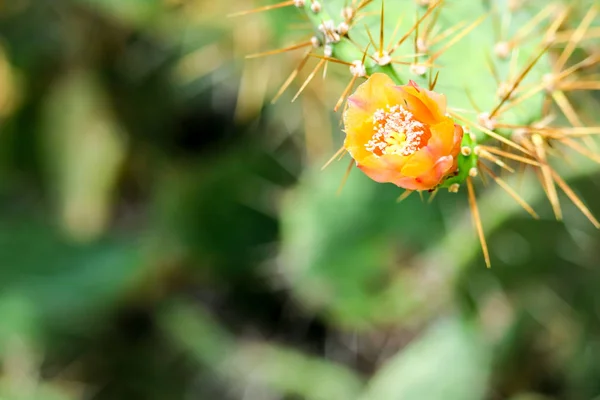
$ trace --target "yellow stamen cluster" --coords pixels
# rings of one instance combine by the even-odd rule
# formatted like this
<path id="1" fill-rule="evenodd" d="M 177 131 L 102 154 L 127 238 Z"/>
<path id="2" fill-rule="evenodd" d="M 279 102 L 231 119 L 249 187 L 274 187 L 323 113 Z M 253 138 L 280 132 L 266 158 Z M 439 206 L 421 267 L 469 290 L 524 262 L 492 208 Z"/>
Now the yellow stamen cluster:
<path id="1" fill-rule="evenodd" d="M 372 139 L 365 144 L 366 149 L 377 156 L 385 154 L 393 154 L 406 156 L 412 154 L 418 150 L 424 130 L 424 124 L 416 120 L 412 114 L 402 106 L 398 105 L 392 106 L 387 105 L 386 109 L 378 109 L 373 116 L 374 133 Z"/>

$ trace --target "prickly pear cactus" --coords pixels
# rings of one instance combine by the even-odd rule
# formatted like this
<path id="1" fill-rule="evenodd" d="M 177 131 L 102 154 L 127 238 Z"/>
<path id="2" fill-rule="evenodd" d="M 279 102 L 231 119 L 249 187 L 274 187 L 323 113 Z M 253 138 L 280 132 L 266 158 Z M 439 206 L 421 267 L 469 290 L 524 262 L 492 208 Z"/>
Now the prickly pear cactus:
<path id="1" fill-rule="evenodd" d="M 346 69 L 347 86 L 332 109 L 340 111 L 345 141 L 327 165 L 349 153 L 351 160 L 345 174 L 335 166 L 325 172 L 309 169 L 299 187 L 288 197 L 284 209 L 284 245 L 282 257 L 294 281 L 292 285 L 304 299 L 333 305 L 335 316 L 372 319 L 377 313 L 365 303 L 374 302 L 373 287 L 363 287 L 365 281 L 384 288 L 382 267 L 397 255 L 388 238 L 399 230 L 430 239 L 436 234 L 418 231 L 431 209 L 408 216 L 393 201 L 395 186 L 406 189 L 399 200 L 416 191 L 434 196 L 441 190 L 466 193 L 487 267 L 491 264 L 476 198 L 474 180 L 479 177 L 497 183 L 516 203 L 535 218 L 539 217 L 518 191 L 502 177 L 500 170 L 510 173 L 532 170 L 546 193 L 557 220 L 562 218 L 557 189 L 561 189 L 597 228 L 600 224 L 550 163 L 549 157 L 559 154 L 555 149 L 563 147 L 596 161 L 600 159 L 592 151 L 590 135 L 600 133 L 598 128 L 585 126 L 569 101 L 568 92 L 596 87 L 599 83 L 582 77 L 587 69 L 599 61 L 597 51 L 580 44 L 588 38 L 588 31 L 597 21 L 597 7 L 590 6 L 574 26 L 569 26 L 572 9 L 558 2 L 533 6 L 521 0 L 464 1 L 426 0 L 386 1 L 382 0 L 292 0 L 262 8 L 295 7 L 310 22 L 312 38 L 280 51 L 305 51 L 305 56 L 278 93 L 278 98 L 314 57 L 316 63 L 296 93 L 295 99 L 328 65 L 339 64 Z M 344 314 L 344 309 L 357 309 L 348 303 L 364 305 L 364 316 Z M 336 287 L 331 287 L 331 279 L 318 279 L 323 272 L 342 277 Z M 344 268 L 350 260 L 368 265 L 358 271 Z M 342 196 L 334 195 L 341 177 L 345 186 Z M 419 299 L 408 299 L 401 307 L 411 308 Z M 382 188 L 367 179 L 395 184 Z M 366 221 L 357 210 L 372 209 Z M 355 165 L 365 174 L 348 174 Z"/>

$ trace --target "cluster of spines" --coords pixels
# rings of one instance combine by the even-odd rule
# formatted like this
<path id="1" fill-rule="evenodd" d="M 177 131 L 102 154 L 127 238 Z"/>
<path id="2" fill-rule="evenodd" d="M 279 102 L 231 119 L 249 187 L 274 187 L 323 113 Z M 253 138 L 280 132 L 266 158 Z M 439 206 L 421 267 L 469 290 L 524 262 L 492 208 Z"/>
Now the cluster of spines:
<path id="1" fill-rule="evenodd" d="M 560 143 L 588 158 L 600 163 L 600 156 L 594 153 L 590 136 L 600 134 L 600 127 L 585 127 L 565 93 L 576 90 L 600 90 L 600 81 L 591 79 L 575 79 L 584 70 L 600 62 L 600 54 L 591 54 L 582 61 L 569 65 L 569 60 L 582 41 L 599 33 L 589 28 L 599 12 L 595 6 L 591 8 L 575 29 L 561 31 L 571 9 L 550 4 L 508 38 L 500 30 L 496 30 L 496 43 L 490 51 L 489 72 L 497 82 L 497 104 L 489 110 L 481 110 L 473 100 L 472 105 L 477 117 L 473 120 L 464 115 L 464 110 L 450 109 L 449 114 L 462 124 L 466 133 L 463 143 L 460 176 L 448 180 L 443 186 L 452 192 L 458 192 L 462 184 L 466 183 L 470 207 L 481 242 L 486 263 L 489 267 L 490 262 L 474 190 L 473 179 L 478 176 L 491 178 L 536 219 L 538 216 L 530 205 L 485 163 L 489 162 L 509 172 L 516 172 L 510 165 L 520 163 L 519 172 L 528 168 L 534 170 L 552 206 L 556 218 L 560 220 L 562 216 L 557 190 L 557 185 L 596 227 L 600 229 L 600 223 L 549 163 L 549 155 L 556 155 L 549 143 Z M 435 61 L 489 16 L 485 15 L 469 24 L 465 21 L 440 32 L 436 25 L 444 0 L 417 2 L 425 8 L 423 14 L 416 17 L 413 25 L 396 41 L 401 21 L 397 22 L 390 43 L 386 46 L 384 37 L 385 15 L 384 0 L 381 1 L 379 41 L 375 40 L 371 32 L 365 27 L 370 43 L 363 49 L 352 38 L 352 30 L 361 28 L 356 23 L 367 15 L 365 10 L 374 0 L 353 0 L 340 11 L 340 21 L 336 24 L 318 1 L 292 0 L 236 14 L 245 14 L 293 5 L 304 11 L 318 34 L 303 42 L 281 49 L 248 56 L 255 57 L 276 54 L 303 48 L 310 48 L 276 95 L 274 100 L 278 99 L 303 69 L 311 56 L 320 60 L 300 87 L 293 100 L 298 97 L 318 72 L 332 62 L 349 66 L 350 81 L 333 109 L 339 110 L 359 78 L 366 78 L 374 71 L 386 72 L 394 79 L 399 80 L 394 64 L 406 65 L 413 74 L 423 75 L 429 72 L 429 89 L 434 90 L 439 76 L 439 71 L 434 75 Z M 516 125 L 503 122 L 503 114 L 542 92 L 546 98 L 540 120 L 526 125 Z M 564 48 L 554 59 L 550 72 L 537 84 L 522 85 L 524 80 L 541 60 L 555 47 L 562 44 Z M 519 71 L 515 55 L 521 45 L 536 36 L 541 39 L 539 49 Z M 492 57 L 510 60 L 509 76 L 502 80 L 495 68 Z M 415 53 L 399 57 L 393 57 L 396 50 L 412 37 Z M 567 127 L 552 127 L 554 109 L 560 110 L 571 126 Z M 342 147 L 323 167 L 346 155 Z M 549 17 L 555 17 L 539 35 L 534 34 Z M 351 160 L 340 189 L 354 164 Z M 398 200 L 406 198 L 411 192 L 406 191 Z M 440 43 L 445 43 L 433 53 L 433 46 L 439 47 Z M 410 62 L 402 61 L 403 58 L 413 58 Z M 577 138 L 584 138 L 584 143 L 577 142 Z M 512 11 L 519 6 L 516 1 Z M 347 46 L 337 46 L 343 41 Z"/>

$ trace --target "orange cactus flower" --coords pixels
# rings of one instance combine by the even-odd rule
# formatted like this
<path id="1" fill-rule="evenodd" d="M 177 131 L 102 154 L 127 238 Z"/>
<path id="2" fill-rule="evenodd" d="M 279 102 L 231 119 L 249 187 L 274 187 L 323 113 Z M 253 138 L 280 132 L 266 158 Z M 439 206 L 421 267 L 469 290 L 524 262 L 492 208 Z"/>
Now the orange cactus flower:
<path id="1" fill-rule="evenodd" d="M 407 85 L 396 86 L 389 76 L 381 73 L 375 73 L 350 96 L 344 116 L 344 122 L 346 135 L 344 146 L 361 170 L 372 179 L 378 182 L 389 182 L 409 190 L 432 190 L 446 178 L 457 170 L 457 160 L 463 135 L 463 129 L 446 115 L 446 96 L 421 88 L 412 81 Z"/>

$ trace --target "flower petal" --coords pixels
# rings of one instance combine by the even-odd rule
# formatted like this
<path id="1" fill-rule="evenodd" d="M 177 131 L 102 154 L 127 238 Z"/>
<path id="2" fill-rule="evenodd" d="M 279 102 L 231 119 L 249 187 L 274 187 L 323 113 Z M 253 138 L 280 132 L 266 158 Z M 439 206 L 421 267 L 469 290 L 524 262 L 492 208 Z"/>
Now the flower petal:
<path id="1" fill-rule="evenodd" d="M 358 87 L 354 94 L 349 97 L 348 102 L 348 109 L 345 114 L 361 111 L 363 115 L 368 115 L 372 116 L 377 109 L 384 108 L 388 105 L 399 104 L 402 99 L 393 89 L 396 85 L 389 76 L 381 73 L 375 73 L 365 82 Z M 350 115 L 349 118 L 354 119 Z"/>
<path id="2" fill-rule="evenodd" d="M 424 122 L 433 124 L 440 121 L 446 117 L 446 98 L 444 95 L 433 92 L 420 87 L 415 82 L 411 81 L 409 85 L 400 87 L 409 94 L 419 99 L 422 103 L 429 111 L 431 120 L 429 121 L 421 121 Z"/>
<path id="3" fill-rule="evenodd" d="M 397 86 L 396 89 L 402 96 L 403 103 L 400 103 L 411 112 L 418 121 L 428 125 L 438 123 L 437 113 L 434 109 L 433 112 L 424 101 L 414 87 Z"/>
<path id="4" fill-rule="evenodd" d="M 427 144 L 427 145 L 434 153 L 442 155 L 450 154 L 455 144 L 455 131 L 454 122 L 449 118 L 445 118 L 443 121 L 435 125 L 430 126 L 431 136 Z"/>
<path id="5" fill-rule="evenodd" d="M 433 156 L 427 147 L 426 147 L 416 152 L 416 153 L 411 156 L 403 167 L 402 166 L 401 174 L 405 176 L 414 177 L 420 176 L 433 167 L 435 160 Z"/>

